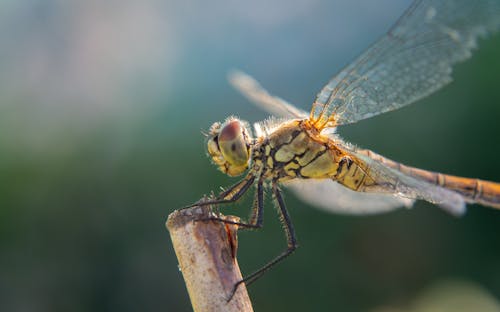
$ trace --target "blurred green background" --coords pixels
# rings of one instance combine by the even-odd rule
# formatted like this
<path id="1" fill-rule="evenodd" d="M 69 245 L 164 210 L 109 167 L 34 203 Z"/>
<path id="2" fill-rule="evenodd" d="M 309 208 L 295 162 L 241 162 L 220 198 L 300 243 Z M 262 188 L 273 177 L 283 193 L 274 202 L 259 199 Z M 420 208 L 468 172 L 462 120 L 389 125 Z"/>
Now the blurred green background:
<path id="1" fill-rule="evenodd" d="M 236 181 L 219 173 L 206 157 L 202 130 L 232 113 L 253 123 L 268 116 L 250 104 L 227 84 L 226 73 L 232 68 L 241 68 L 260 80 L 267 89 L 306 110 L 325 82 L 386 31 L 410 3 L 398 0 L 364 1 L 256 1 L 248 2 L 226 1 L 10 1 L 0 2 L 0 311 L 191 311 L 189 301 L 164 222 L 171 211 Z M 465 311 L 497 311 L 500 292 L 500 212 L 472 205 L 464 218 L 456 219 L 430 204 L 419 202 L 414 208 L 372 217 L 340 216 L 313 209 L 287 192 L 286 198 L 301 246 L 296 253 L 249 288 L 255 311 L 427 311 L 436 305 L 457 306 Z M 346 139 L 406 164 L 447 173 L 500 181 L 499 143 L 500 93 L 500 35 L 480 41 L 480 48 L 469 61 L 455 68 L 453 84 L 418 104 L 340 129 Z M 272 207 L 268 202 L 264 230 L 240 233 L 239 263 L 244 273 L 250 273 L 283 250 L 286 242 Z M 250 207 L 246 203 L 222 211 L 246 217 Z"/>

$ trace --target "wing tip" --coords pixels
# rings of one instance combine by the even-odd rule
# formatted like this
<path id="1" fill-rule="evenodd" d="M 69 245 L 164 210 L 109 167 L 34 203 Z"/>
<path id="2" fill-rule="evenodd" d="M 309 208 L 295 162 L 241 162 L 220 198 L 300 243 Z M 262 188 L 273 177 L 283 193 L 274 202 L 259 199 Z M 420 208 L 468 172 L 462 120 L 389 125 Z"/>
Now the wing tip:
<path id="1" fill-rule="evenodd" d="M 464 216 L 467 210 L 465 201 L 461 200 L 457 200 L 459 201 L 448 202 L 438 203 L 437 205 L 448 213 L 455 217 L 460 217 Z"/>
<path id="2" fill-rule="evenodd" d="M 227 71 L 227 79 L 231 85 L 236 86 L 234 87 L 239 87 L 246 84 L 252 83 L 256 81 L 247 74 L 241 70 L 234 68 L 231 69 Z"/>

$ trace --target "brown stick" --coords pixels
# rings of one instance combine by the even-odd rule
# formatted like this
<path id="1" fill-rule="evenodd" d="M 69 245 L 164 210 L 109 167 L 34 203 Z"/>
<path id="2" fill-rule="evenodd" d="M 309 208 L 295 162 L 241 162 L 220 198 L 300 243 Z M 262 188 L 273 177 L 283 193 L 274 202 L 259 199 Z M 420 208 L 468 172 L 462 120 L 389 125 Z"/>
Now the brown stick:
<path id="1" fill-rule="evenodd" d="M 236 283 L 242 279 L 236 258 L 237 240 L 237 226 L 219 221 L 201 221 L 213 216 L 208 208 L 195 207 L 184 210 L 175 211 L 169 215 L 166 225 L 170 233 L 171 238 L 188 291 L 194 312 L 219 311 L 242 311 L 247 312 L 253 310 L 246 288 L 244 284 L 239 285 L 232 299 L 228 302 Z M 221 216 L 216 216 L 230 221 L 238 222 L 239 218 L 232 216 Z"/>

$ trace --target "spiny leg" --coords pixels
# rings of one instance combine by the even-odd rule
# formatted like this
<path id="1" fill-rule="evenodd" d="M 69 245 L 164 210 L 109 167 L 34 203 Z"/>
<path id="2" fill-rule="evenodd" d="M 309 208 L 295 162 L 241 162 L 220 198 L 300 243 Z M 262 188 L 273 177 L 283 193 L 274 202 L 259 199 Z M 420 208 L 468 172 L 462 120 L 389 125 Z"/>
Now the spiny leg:
<path id="1" fill-rule="evenodd" d="M 250 219 L 249 224 L 252 225 L 252 228 L 262 228 L 263 226 L 264 208 L 264 197 L 263 178 L 260 178 L 257 184 L 257 189 L 253 205 Z"/>
<path id="2" fill-rule="evenodd" d="M 237 200 L 245 193 L 254 182 L 255 180 L 255 175 L 251 174 L 247 176 L 243 179 L 243 180 L 230 187 L 219 194 L 216 199 L 221 201 L 226 200 L 230 202 Z"/>
<path id="3" fill-rule="evenodd" d="M 217 217 L 210 217 L 205 220 L 219 221 L 223 222 L 227 224 L 233 224 L 242 227 L 242 229 L 258 229 L 262 228 L 263 224 L 264 191 L 263 186 L 263 179 L 261 178 L 258 182 L 253 204 L 252 208 L 251 217 L 249 222 L 240 222 L 232 221 Z"/>
<path id="4" fill-rule="evenodd" d="M 293 253 L 298 246 L 295 232 L 290 216 L 288 212 L 280 190 L 276 182 L 273 182 L 272 188 L 275 199 L 278 206 L 278 210 L 279 216 L 285 232 L 287 240 L 287 249 L 259 270 L 244 278 L 242 282 L 245 282 L 246 284 L 250 284 L 260 277 L 264 273 L 273 266 L 284 259 L 292 253 Z"/>
<path id="5" fill-rule="evenodd" d="M 215 199 L 211 200 L 202 200 L 195 203 L 191 205 L 180 208 L 180 210 L 191 208 L 197 206 L 204 206 L 222 204 L 235 202 L 241 198 L 243 194 L 247 192 L 250 186 L 254 183 L 255 179 L 254 175 L 250 174 L 242 180 L 230 187 L 226 190 L 220 193 Z"/>
<path id="6" fill-rule="evenodd" d="M 272 187 L 273 193 L 275 197 L 276 202 L 278 206 L 278 212 L 280 216 L 280 221 L 282 222 L 287 239 L 287 249 L 278 256 L 269 262 L 258 270 L 247 276 L 240 281 L 235 284 L 233 292 L 228 300 L 229 302 L 236 291 L 238 286 L 242 283 L 244 283 L 248 285 L 252 283 L 264 274 L 268 270 L 273 266 L 283 260 L 288 256 L 293 253 L 298 246 L 294 229 L 292 222 L 287 210 L 282 196 L 281 191 L 278 187 L 276 182 L 274 180 Z"/>

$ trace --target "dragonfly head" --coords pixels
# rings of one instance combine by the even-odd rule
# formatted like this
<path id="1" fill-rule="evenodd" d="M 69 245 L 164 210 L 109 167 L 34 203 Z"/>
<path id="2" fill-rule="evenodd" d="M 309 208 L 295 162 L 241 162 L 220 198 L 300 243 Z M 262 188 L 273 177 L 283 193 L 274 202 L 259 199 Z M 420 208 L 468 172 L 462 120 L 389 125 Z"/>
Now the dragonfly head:
<path id="1" fill-rule="evenodd" d="M 246 122 L 240 120 L 234 117 L 230 117 L 222 124 L 217 122 L 212 125 L 209 132 L 207 145 L 208 153 L 212 159 L 212 160 L 219 168 L 223 172 L 231 176 L 236 176 L 240 175 L 247 170 L 250 162 L 251 144 L 250 134 Z"/>

